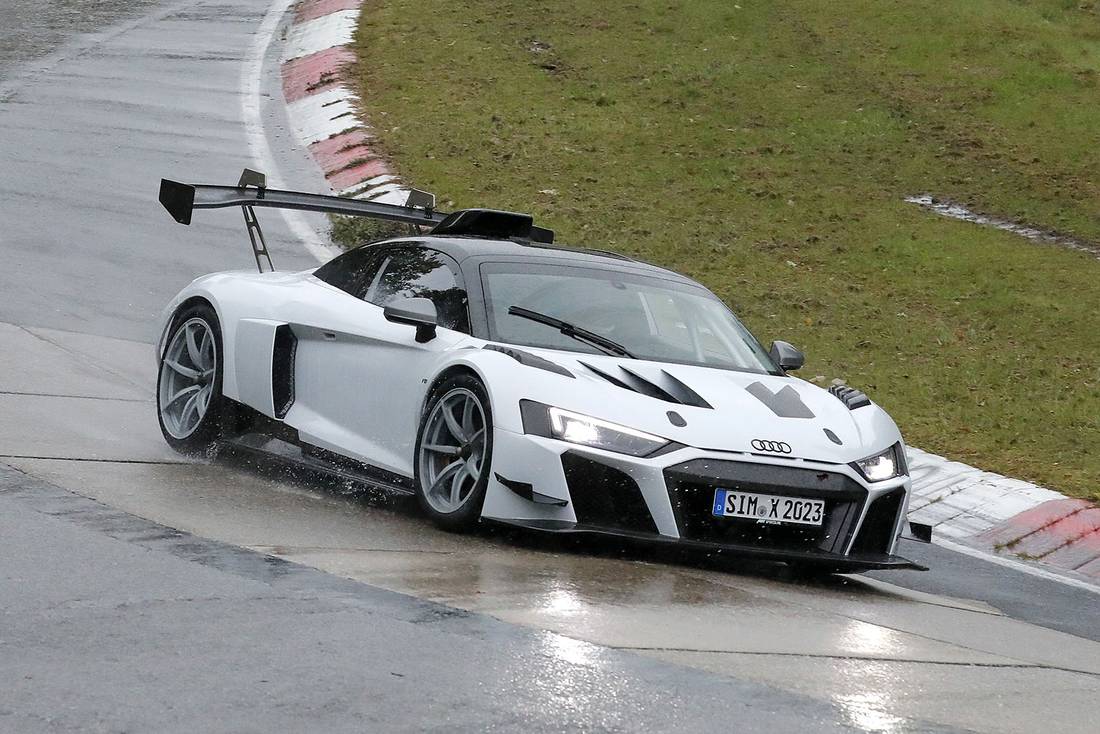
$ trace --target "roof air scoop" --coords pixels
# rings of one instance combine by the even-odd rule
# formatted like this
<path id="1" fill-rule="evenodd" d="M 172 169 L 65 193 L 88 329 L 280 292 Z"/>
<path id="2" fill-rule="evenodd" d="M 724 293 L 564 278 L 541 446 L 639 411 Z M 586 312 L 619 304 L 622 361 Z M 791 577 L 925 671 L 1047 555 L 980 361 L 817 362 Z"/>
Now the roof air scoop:
<path id="1" fill-rule="evenodd" d="M 466 209 L 452 212 L 430 232 L 434 235 L 476 236 L 498 239 L 516 238 L 545 243 L 553 243 L 554 231 L 535 226 L 531 215 L 490 209 Z"/>

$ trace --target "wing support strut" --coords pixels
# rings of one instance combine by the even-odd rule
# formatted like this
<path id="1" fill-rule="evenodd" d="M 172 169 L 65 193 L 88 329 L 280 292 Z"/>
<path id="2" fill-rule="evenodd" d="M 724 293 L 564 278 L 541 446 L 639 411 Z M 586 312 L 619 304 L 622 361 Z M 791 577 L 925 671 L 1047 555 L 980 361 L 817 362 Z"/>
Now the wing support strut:
<path id="1" fill-rule="evenodd" d="M 274 267 L 259 222 L 251 205 L 246 204 L 241 207 L 258 270 L 261 274 L 265 272 L 262 258 L 266 260 L 267 272 L 274 272 Z M 257 189 L 257 198 L 262 199 L 266 190 L 266 174 L 245 168 L 239 180 L 238 188 L 245 189 L 251 185 Z"/>

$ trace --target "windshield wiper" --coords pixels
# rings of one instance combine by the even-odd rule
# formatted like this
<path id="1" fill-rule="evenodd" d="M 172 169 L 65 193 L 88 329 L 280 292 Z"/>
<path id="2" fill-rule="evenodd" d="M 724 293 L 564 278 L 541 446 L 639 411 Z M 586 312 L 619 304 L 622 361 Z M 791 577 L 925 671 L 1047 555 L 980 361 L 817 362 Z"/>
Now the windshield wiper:
<path id="1" fill-rule="evenodd" d="M 507 314 L 524 318 L 555 328 L 562 334 L 595 347 L 610 355 L 627 357 L 632 359 L 637 358 L 620 344 L 600 335 L 557 318 L 517 306 L 512 306 L 508 308 Z"/>

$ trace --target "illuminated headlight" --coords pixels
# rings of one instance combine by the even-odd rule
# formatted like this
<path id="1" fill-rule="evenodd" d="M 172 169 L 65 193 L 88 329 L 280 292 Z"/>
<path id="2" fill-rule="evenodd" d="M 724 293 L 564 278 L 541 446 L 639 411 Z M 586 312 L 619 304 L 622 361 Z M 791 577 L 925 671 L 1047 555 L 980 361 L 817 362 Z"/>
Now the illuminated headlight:
<path id="1" fill-rule="evenodd" d="M 896 444 L 885 451 L 870 457 L 854 462 L 854 465 L 869 482 L 877 482 L 892 479 L 905 473 L 905 467 L 900 455 L 900 444 Z"/>
<path id="2" fill-rule="evenodd" d="M 539 404 L 532 401 L 521 401 L 525 433 L 545 436 L 580 445 L 636 456 L 648 456 L 672 443 L 658 436 L 589 416 L 558 408 Z"/>

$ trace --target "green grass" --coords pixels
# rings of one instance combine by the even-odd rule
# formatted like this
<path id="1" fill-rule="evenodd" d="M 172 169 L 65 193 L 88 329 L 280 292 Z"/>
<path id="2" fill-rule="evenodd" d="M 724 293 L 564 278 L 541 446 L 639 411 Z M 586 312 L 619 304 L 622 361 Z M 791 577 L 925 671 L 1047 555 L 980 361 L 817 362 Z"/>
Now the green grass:
<path id="1" fill-rule="evenodd" d="M 1100 498 L 1100 263 L 1086 255 L 1026 241 L 1012 234 L 943 219 L 901 200 L 907 194 L 930 193 L 1091 241 L 1100 238 L 1100 4 L 1071 0 L 968 0 L 964 3 L 815 2 L 748 0 L 597 2 L 473 0 L 367 0 L 357 39 L 364 107 L 396 169 L 416 186 L 436 192 L 442 208 L 485 206 L 531 211 L 565 243 L 617 249 L 695 276 L 726 300 L 762 340 L 787 338 L 808 352 L 804 378 L 843 378 L 887 407 L 913 445 L 1081 497 Z"/>
<path id="2" fill-rule="evenodd" d="M 329 236 L 334 243 L 345 249 L 349 249 L 363 243 L 389 238 L 413 235 L 417 233 L 415 226 L 394 222 L 358 217 L 335 215 L 329 215 L 330 228 Z"/>

